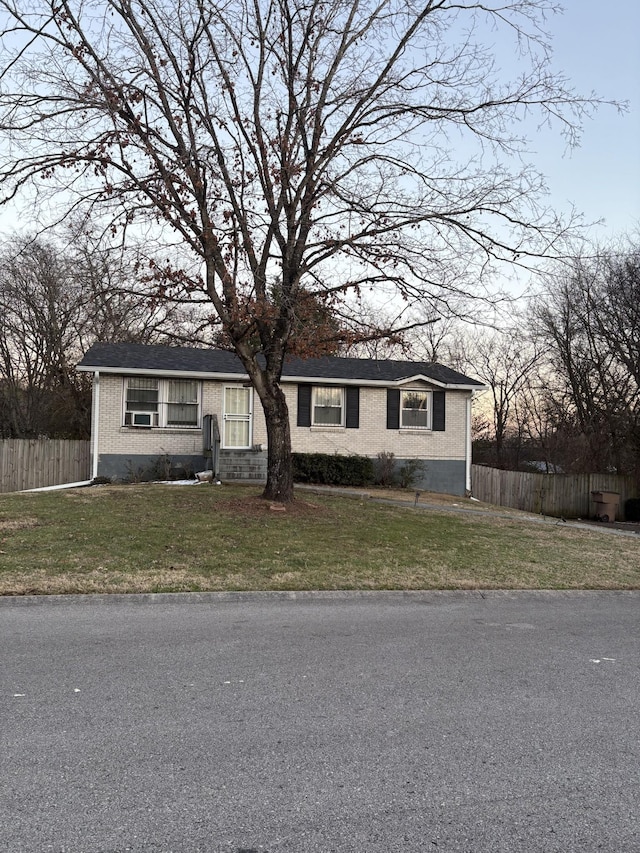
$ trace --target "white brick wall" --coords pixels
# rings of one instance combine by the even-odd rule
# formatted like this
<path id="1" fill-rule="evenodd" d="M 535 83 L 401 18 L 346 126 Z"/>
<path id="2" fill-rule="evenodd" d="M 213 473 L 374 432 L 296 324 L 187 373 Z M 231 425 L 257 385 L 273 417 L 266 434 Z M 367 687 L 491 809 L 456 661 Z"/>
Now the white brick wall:
<path id="1" fill-rule="evenodd" d="M 469 392 L 448 391 L 446 398 L 446 428 L 444 432 L 396 430 L 386 430 L 386 389 L 360 386 L 360 429 L 297 427 L 297 385 L 286 382 L 283 386 L 289 408 L 293 452 L 317 452 L 376 456 L 381 451 L 393 452 L 397 458 L 414 458 L 464 460 L 466 404 Z M 168 454 L 173 456 L 199 454 L 202 450 L 202 430 L 157 429 L 149 430 L 122 427 L 123 377 L 102 374 L 100 378 L 99 449 L 100 454 Z M 223 383 L 204 382 L 202 392 L 202 414 L 217 414 L 222 430 Z M 253 392 L 253 428 L 252 443 L 266 444 L 266 429 L 260 400 Z"/>
<path id="2" fill-rule="evenodd" d="M 173 456 L 202 454 L 202 430 L 154 429 L 150 430 L 144 429 L 123 427 L 123 391 L 124 383 L 122 377 L 102 374 L 100 378 L 99 429 L 99 453 L 104 454 L 117 454 L 124 455 L 147 454 L 157 455 L 168 454 Z"/>
<path id="3" fill-rule="evenodd" d="M 446 430 L 441 432 L 422 430 L 387 430 L 386 425 L 386 407 L 387 396 L 385 388 L 360 387 L 359 429 L 306 427 L 297 427 L 297 385 L 285 385 L 285 390 L 292 426 L 292 445 L 294 452 L 316 452 L 375 456 L 382 451 L 394 453 L 397 458 L 449 459 L 465 460 L 465 433 L 466 401 L 470 392 L 446 392 Z M 412 383 L 410 387 L 416 388 L 429 386 Z"/>

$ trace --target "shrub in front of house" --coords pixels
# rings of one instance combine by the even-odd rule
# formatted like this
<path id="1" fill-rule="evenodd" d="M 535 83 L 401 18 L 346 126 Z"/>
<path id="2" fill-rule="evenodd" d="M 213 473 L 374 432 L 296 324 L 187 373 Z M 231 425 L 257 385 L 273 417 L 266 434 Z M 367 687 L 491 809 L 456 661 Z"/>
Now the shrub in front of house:
<path id="1" fill-rule="evenodd" d="M 390 487 L 395 483 L 396 477 L 396 463 L 395 456 L 393 452 L 382 451 L 377 454 L 375 469 L 375 484 L 385 487 Z"/>
<path id="2" fill-rule="evenodd" d="M 422 476 L 426 468 L 424 461 L 419 459 L 409 459 L 399 468 L 399 484 L 402 489 L 413 489 Z"/>
<path id="3" fill-rule="evenodd" d="M 294 481 L 301 483 L 358 487 L 370 485 L 375 481 L 373 460 L 368 457 L 356 455 L 343 455 L 315 453 L 293 453 L 293 469 Z"/>

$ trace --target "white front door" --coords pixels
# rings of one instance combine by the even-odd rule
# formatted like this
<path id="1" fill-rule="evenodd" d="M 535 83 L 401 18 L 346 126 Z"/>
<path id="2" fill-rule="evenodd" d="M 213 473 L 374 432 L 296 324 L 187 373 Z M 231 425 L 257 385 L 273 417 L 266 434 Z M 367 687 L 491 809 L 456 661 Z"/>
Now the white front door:
<path id="1" fill-rule="evenodd" d="M 225 387 L 224 391 L 223 438 L 223 448 L 229 448 L 246 449 L 251 447 L 252 433 L 252 408 L 253 388 L 238 385 Z"/>

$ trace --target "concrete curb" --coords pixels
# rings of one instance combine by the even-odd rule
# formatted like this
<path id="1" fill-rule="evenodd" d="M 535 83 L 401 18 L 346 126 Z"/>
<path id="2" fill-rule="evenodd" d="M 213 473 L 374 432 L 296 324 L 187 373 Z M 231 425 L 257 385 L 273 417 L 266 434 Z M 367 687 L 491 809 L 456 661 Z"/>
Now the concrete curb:
<path id="1" fill-rule="evenodd" d="M 545 589 L 541 590 L 525 589 L 471 589 L 467 590 L 395 590 L 263 591 L 154 593 L 112 593 L 50 595 L 0 596 L 0 608 L 7 606 L 51 606 L 91 604 L 97 606 L 105 606 L 118 604 L 145 605 L 173 604 L 206 605 L 259 602 L 324 602 L 328 603 L 361 602 L 420 603 L 434 605 L 443 605 L 475 599 L 479 602 L 499 598 L 536 598 L 541 599 L 604 596 L 631 596 L 640 598 L 640 590 L 561 590 Z"/>

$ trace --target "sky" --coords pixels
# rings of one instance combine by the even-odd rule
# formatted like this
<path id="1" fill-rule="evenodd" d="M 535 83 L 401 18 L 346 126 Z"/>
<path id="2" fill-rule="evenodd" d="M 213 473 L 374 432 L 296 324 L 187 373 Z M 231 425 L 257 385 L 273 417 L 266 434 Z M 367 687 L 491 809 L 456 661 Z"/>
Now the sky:
<path id="1" fill-rule="evenodd" d="M 569 210 L 572 204 L 583 213 L 587 222 L 605 221 L 591 230 L 593 238 L 604 243 L 616 241 L 620 236 L 640 230 L 640 50 L 637 43 L 640 30 L 640 3 L 636 0 L 617 0 L 608 4 L 598 0 L 564 0 L 565 14 L 550 19 L 549 28 L 553 34 L 554 65 L 571 79 L 578 91 L 586 95 L 593 90 L 607 100 L 628 101 L 628 112 L 620 115 L 614 107 L 601 106 L 593 119 L 585 121 L 580 148 L 565 153 L 564 141 L 555 134 L 544 134 L 534 141 L 537 163 L 547 178 L 554 209 Z"/>
<path id="2" fill-rule="evenodd" d="M 625 235 L 640 231 L 640 52 L 637 41 L 640 30 L 640 2 L 636 0 L 617 0 L 608 4 L 598 0 L 564 0 L 565 14 L 551 16 L 547 23 L 553 39 L 555 69 L 565 74 L 573 83 L 578 92 L 588 96 L 593 90 L 604 99 L 628 102 L 628 111 L 622 115 L 613 106 L 601 106 L 594 117 L 585 121 L 580 148 L 569 151 L 557 129 L 534 134 L 531 147 L 531 159 L 548 180 L 550 206 L 559 211 L 569 212 L 572 207 L 582 213 L 586 223 L 603 222 L 590 228 L 589 236 L 596 242 L 609 245 Z M 0 211 L 0 230 L 9 231 L 18 226 L 15 210 Z"/>

